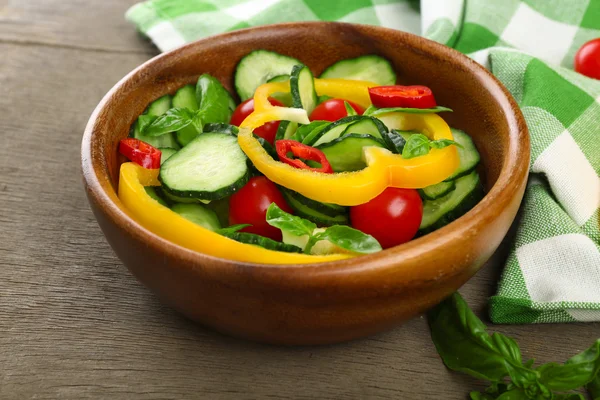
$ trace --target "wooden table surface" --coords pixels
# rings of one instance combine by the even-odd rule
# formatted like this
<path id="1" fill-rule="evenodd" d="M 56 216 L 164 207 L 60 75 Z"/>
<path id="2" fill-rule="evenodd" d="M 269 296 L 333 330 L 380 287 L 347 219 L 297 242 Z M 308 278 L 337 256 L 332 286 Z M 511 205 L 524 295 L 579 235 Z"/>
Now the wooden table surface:
<path id="1" fill-rule="evenodd" d="M 0 399 L 176 399 L 193 398 L 220 399 L 287 398 L 310 399 L 465 399 L 470 390 L 483 387 L 479 382 L 445 369 L 431 344 L 425 320 L 420 317 L 395 330 L 345 344 L 323 347 L 285 348 L 260 345 L 225 337 L 188 321 L 165 306 L 131 276 L 109 248 L 87 204 L 80 177 L 80 142 L 87 119 L 103 95 L 125 74 L 159 52 L 124 20 L 123 14 L 136 0 L 0 0 Z M 600 334 L 599 324 L 550 325 L 493 327 L 517 338 L 526 356 L 542 361 L 561 361 L 590 345 Z M 460 291 L 486 321 L 486 298 L 494 293 L 507 245 Z"/>

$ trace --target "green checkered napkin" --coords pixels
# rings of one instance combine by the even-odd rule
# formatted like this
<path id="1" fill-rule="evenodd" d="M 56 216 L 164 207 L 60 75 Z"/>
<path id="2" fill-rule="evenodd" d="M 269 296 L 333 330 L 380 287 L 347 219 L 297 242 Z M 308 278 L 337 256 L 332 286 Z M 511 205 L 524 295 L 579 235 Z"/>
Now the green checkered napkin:
<path id="1" fill-rule="evenodd" d="M 571 70 L 575 52 L 586 41 L 600 36 L 600 0 L 424 0 L 420 2 L 404 0 L 149 0 L 128 10 L 127 17 L 162 50 L 166 51 L 202 37 L 236 29 L 272 23 L 308 20 L 333 20 L 378 25 L 424 35 L 467 54 L 488 67 L 507 87 L 520 105 L 530 130 L 532 149 L 530 182 L 526 192 L 517 234 L 496 295 L 491 298 L 491 319 L 497 323 L 530 323 L 584 321 L 600 321 L 600 81 L 585 78 Z"/>

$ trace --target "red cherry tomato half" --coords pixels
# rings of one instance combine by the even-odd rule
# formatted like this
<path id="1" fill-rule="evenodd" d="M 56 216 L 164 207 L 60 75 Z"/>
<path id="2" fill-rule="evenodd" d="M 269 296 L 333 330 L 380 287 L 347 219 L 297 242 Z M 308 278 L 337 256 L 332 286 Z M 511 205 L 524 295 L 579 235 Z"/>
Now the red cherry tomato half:
<path id="1" fill-rule="evenodd" d="M 432 108 L 437 106 L 436 102 L 431 89 L 425 86 L 409 86 L 395 85 L 393 86 L 382 86 L 370 88 L 369 93 L 371 101 L 376 107 L 381 108 L 403 107 L 408 108 Z"/>
<path id="2" fill-rule="evenodd" d="M 594 79 L 600 79 L 600 37 L 587 42 L 579 49 L 575 56 L 574 67 L 575 71 Z"/>
<path id="3" fill-rule="evenodd" d="M 379 195 L 367 203 L 350 208 L 350 219 L 353 227 L 376 238 L 384 249 L 389 248 L 410 241 L 416 234 L 421 223 L 423 212 L 423 203 L 416 189 L 387 188 Z"/>
<path id="4" fill-rule="evenodd" d="M 281 242 L 282 236 L 280 229 L 273 227 L 266 222 L 266 212 L 271 203 L 275 203 L 283 210 L 289 213 L 293 212 L 284 199 L 283 196 L 275 184 L 263 176 L 252 177 L 247 184 L 231 196 L 229 208 L 229 222 L 231 225 L 238 224 L 251 224 L 252 226 L 242 229 L 243 232 L 253 233 L 270 238 Z"/>
<path id="5" fill-rule="evenodd" d="M 230 124 L 237 126 L 240 126 L 243 121 L 254 111 L 254 99 L 252 98 L 241 103 L 234 111 L 230 120 Z M 280 122 L 278 120 L 266 123 L 260 127 L 255 129 L 253 133 L 263 138 L 273 145 Z M 284 104 L 273 98 L 269 97 L 270 105 L 283 107 Z"/>
<path id="6" fill-rule="evenodd" d="M 309 118 L 312 121 L 320 120 L 333 122 L 345 117 L 348 115 L 344 102 L 347 101 L 359 116 L 364 113 L 364 109 L 360 106 L 352 102 L 341 99 L 328 99 L 320 104 L 314 109 Z"/>

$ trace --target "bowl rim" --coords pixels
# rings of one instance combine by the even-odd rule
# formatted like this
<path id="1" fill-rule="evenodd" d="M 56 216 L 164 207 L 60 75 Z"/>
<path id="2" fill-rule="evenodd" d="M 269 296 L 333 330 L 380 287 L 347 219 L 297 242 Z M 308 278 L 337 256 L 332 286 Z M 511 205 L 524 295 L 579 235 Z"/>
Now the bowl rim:
<path id="1" fill-rule="evenodd" d="M 414 260 L 432 251 L 449 245 L 459 237 L 475 237 L 479 230 L 478 226 L 488 217 L 507 206 L 520 186 L 525 184 L 529 168 L 530 143 L 526 124 L 517 103 L 502 83 L 481 65 L 465 55 L 449 47 L 419 36 L 393 29 L 368 25 L 334 22 L 315 21 L 311 22 L 293 22 L 258 26 L 207 37 L 154 57 L 134 69 L 114 85 L 102 99 L 91 115 L 84 132 L 81 150 L 82 174 L 89 200 L 94 202 L 109 219 L 132 236 L 160 252 L 167 252 L 195 268 L 221 273 L 232 268 L 239 272 L 249 269 L 268 275 L 281 277 L 281 270 L 291 280 L 311 281 L 320 277 L 324 279 L 347 274 L 366 274 L 393 272 L 407 280 L 430 280 L 458 274 L 462 271 L 447 268 L 442 271 L 431 263 L 424 263 L 418 271 L 395 267 L 399 264 Z M 276 34 L 280 30 L 307 29 L 321 25 L 350 26 L 360 30 L 376 30 L 394 36 L 411 47 L 418 44 L 421 49 L 447 57 L 454 58 L 473 74 L 474 78 L 498 101 L 508 125 L 508 147 L 498 179 L 485 196 L 474 208 L 460 218 L 433 232 L 400 245 L 375 253 L 342 260 L 320 263 L 298 264 L 270 264 L 243 262 L 220 258 L 191 250 L 167 240 L 145 228 L 125 212 L 125 207 L 120 202 L 107 176 L 101 169 L 92 147 L 93 137 L 101 113 L 115 98 L 116 93 L 129 82 L 141 74 L 150 66 L 164 66 L 176 55 L 191 52 L 196 48 L 216 39 L 230 39 L 259 34 Z M 512 182 L 516 179 L 520 184 L 515 186 Z M 168 268 L 176 267 L 173 263 Z"/>

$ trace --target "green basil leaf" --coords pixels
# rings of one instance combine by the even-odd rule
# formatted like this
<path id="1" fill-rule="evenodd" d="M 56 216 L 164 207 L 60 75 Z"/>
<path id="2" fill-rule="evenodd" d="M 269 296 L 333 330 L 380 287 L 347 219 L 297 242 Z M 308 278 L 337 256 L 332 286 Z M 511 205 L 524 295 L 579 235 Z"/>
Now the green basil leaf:
<path id="1" fill-rule="evenodd" d="M 474 392 L 470 392 L 470 399 L 473 400 L 495 400 L 496 398 L 495 396 L 485 393 L 478 392 L 476 391 L 472 391 Z"/>
<path id="2" fill-rule="evenodd" d="M 355 109 L 346 101 L 344 101 L 345 108 L 347 113 L 347 116 L 352 116 L 357 115 L 357 113 Z"/>
<path id="3" fill-rule="evenodd" d="M 162 115 L 157 118 L 151 124 L 146 126 L 146 130 L 141 132 L 152 137 L 180 130 L 184 128 L 192 123 L 193 113 L 185 108 L 171 108 Z"/>
<path id="4" fill-rule="evenodd" d="M 215 77 L 207 74 L 204 74 L 199 77 L 196 88 L 196 96 L 199 106 L 198 114 L 202 115 L 202 121 L 205 123 L 225 123 L 229 122 L 232 112 L 230 108 L 231 100 L 231 95 Z"/>
<path id="5" fill-rule="evenodd" d="M 371 116 L 373 112 L 377 111 L 379 109 L 372 104 L 363 112 L 364 117 L 365 116 Z"/>
<path id="6" fill-rule="evenodd" d="M 192 123 L 196 129 L 198 133 L 202 133 L 204 124 L 203 121 L 204 117 L 202 111 L 198 110 L 194 114 L 192 118 Z"/>
<path id="7" fill-rule="evenodd" d="M 385 114 L 393 112 L 416 113 L 429 113 L 450 112 L 454 111 L 449 108 L 440 106 L 435 106 L 437 107 L 424 109 L 418 108 L 406 108 L 402 107 L 386 108 L 382 108 L 370 110 L 368 115 L 372 116 L 376 116 Z"/>
<path id="8" fill-rule="evenodd" d="M 455 293 L 428 313 L 428 317 L 432 339 L 440 356 L 447 367 L 453 370 L 463 372 L 475 377 L 497 383 L 509 374 L 504 362 L 509 359 L 511 363 L 519 365 L 521 358 L 516 342 L 498 333 L 494 339 L 486 331 L 486 327 L 469 308 L 467 304 L 459 294 Z"/>
<path id="9" fill-rule="evenodd" d="M 595 380 L 600 372 L 600 339 L 598 339 L 590 348 L 568 360 L 565 364 L 561 364 L 551 363 L 540 366 L 537 370 L 541 375 L 540 381 L 552 390 L 561 391 L 573 390 L 581 387 Z"/>
<path id="10" fill-rule="evenodd" d="M 595 379 L 590 382 L 586 387 L 590 395 L 592 400 L 600 400 L 600 373 L 596 375 Z"/>
<path id="11" fill-rule="evenodd" d="M 313 121 L 306 125 L 300 125 L 297 129 L 292 138 L 297 141 L 301 142 L 309 135 L 314 132 L 313 136 L 314 135 L 323 130 L 327 126 L 332 123 L 328 121 L 323 121 L 317 120 L 319 121 Z"/>
<path id="12" fill-rule="evenodd" d="M 140 131 L 141 132 L 145 132 L 148 126 L 152 124 L 158 117 L 155 115 L 147 114 L 143 114 L 138 117 L 138 127 Z"/>
<path id="13" fill-rule="evenodd" d="M 372 236 L 350 227 L 341 225 L 335 225 L 328 228 L 323 232 L 317 234 L 316 237 L 320 240 L 328 240 L 337 246 L 356 253 L 367 254 L 377 252 L 382 250 L 382 248 L 378 241 Z"/>
<path id="14" fill-rule="evenodd" d="M 274 203 L 272 203 L 267 210 L 266 216 L 266 220 L 268 224 L 277 228 L 285 231 L 296 236 L 301 236 L 305 235 L 312 236 L 317 226 L 312 222 L 290 214 L 282 210 Z"/>
<path id="15" fill-rule="evenodd" d="M 496 398 L 496 400 L 531 400 L 531 399 L 522 389 L 518 388 L 514 388 L 510 390 L 505 392 Z"/>
<path id="16" fill-rule="evenodd" d="M 238 224 L 234 225 L 231 225 L 231 226 L 220 229 L 216 232 L 223 235 L 230 234 L 237 232 L 247 227 L 252 226 L 251 224 Z"/>
<path id="17" fill-rule="evenodd" d="M 382 136 L 388 150 L 395 154 L 402 154 L 405 144 L 406 146 L 406 141 L 397 131 L 392 129 L 392 132 L 382 132 Z"/>
<path id="18" fill-rule="evenodd" d="M 331 96 L 326 95 L 322 95 L 318 97 L 318 104 L 319 104 L 332 98 Z"/>
<path id="19" fill-rule="evenodd" d="M 569 393 L 565 394 L 554 394 L 553 400 L 586 400 L 586 398 L 582 395 L 584 394 L 574 393 Z M 592 398 L 592 400 L 596 400 L 598 399 Z"/>
<path id="20" fill-rule="evenodd" d="M 409 159 L 421 156 L 428 154 L 430 150 L 429 140 L 426 135 L 420 134 L 412 134 L 408 139 L 402 151 L 402 157 L 405 159 Z"/>
<path id="21" fill-rule="evenodd" d="M 455 145 L 459 147 L 463 147 L 460 144 L 452 140 L 448 139 L 440 139 L 436 140 L 430 141 L 430 146 L 431 148 L 440 149 L 447 147 L 451 145 Z"/>

